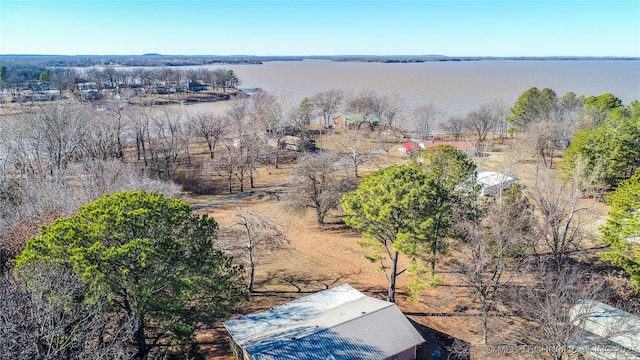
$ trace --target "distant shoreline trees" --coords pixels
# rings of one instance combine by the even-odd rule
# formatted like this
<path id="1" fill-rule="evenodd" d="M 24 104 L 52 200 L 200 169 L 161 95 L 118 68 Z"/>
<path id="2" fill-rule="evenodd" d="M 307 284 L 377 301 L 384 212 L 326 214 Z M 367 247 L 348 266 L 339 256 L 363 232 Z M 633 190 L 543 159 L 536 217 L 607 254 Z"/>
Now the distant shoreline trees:
<path id="1" fill-rule="evenodd" d="M 2 65 L 0 76 L 0 90 L 9 90 L 13 95 L 23 91 L 31 91 L 58 90 L 61 97 L 66 92 L 78 93 L 88 90 L 118 90 L 127 89 L 138 90 L 143 89 L 149 93 L 167 94 L 173 92 L 201 91 L 210 88 L 212 92 L 220 91 L 224 93 L 231 89 L 237 88 L 241 81 L 235 74 L 233 70 L 224 68 L 210 69 L 185 69 L 174 67 L 143 67 L 131 69 L 120 69 L 116 67 L 92 68 L 69 68 L 53 67 L 47 68 L 18 64 Z"/>

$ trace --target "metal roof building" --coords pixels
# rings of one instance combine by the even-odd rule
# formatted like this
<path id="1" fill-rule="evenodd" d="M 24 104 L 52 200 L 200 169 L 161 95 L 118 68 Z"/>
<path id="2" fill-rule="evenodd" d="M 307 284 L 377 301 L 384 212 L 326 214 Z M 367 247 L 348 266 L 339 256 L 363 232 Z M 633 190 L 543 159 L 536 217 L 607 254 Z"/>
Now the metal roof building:
<path id="1" fill-rule="evenodd" d="M 272 308 L 263 312 L 252 314 L 225 322 L 224 325 L 231 336 L 232 346 L 237 357 L 242 360 L 265 360 L 288 359 L 308 360 L 345 359 L 363 359 L 372 360 L 395 359 L 402 360 L 415 358 L 416 346 L 425 341 L 395 304 L 366 296 L 348 285 L 343 285 L 338 287 L 313 294 Z"/>
<path id="2" fill-rule="evenodd" d="M 583 328 L 583 332 L 577 332 L 576 336 L 569 345 L 579 352 L 597 360 L 640 360 L 640 317 L 592 299 L 581 299 L 570 309 L 570 318 L 578 327 Z"/>
<path id="3" fill-rule="evenodd" d="M 477 173 L 477 183 L 481 185 L 481 195 L 486 196 L 492 196 L 497 194 L 504 190 L 509 189 L 514 183 L 515 179 L 511 176 L 502 173 L 489 171 L 481 171 Z"/>

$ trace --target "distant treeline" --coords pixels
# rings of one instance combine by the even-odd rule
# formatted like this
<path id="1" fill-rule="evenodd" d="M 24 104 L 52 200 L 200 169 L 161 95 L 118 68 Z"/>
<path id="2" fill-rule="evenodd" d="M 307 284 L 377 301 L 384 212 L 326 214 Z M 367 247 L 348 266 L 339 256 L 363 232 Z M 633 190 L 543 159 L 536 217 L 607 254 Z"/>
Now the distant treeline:
<path id="1" fill-rule="evenodd" d="M 13 96 L 23 91 L 41 92 L 47 90 L 58 90 L 61 96 L 64 91 L 80 92 L 93 90 L 98 91 L 109 89 L 142 88 L 151 93 L 165 94 L 183 91 L 201 91 L 211 87 L 213 91 L 220 90 L 224 92 L 231 88 L 235 88 L 240 82 L 233 71 L 222 68 L 209 69 L 205 68 L 138 67 L 131 69 L 112 67 L 73 68 L 53 67 L 48 68 L 41 66 L 19 63 L 6 65 L 0 63 L 0 91 L 9 91 Z"/>
<path id="2" fill-rule="evenodd" d="M 0 55 L 0 64 L 6 66 L 22 64 L 20 65 L 26 65 L 44 67 L 79 67 L 102 66 L 128 66 L 132 67 L 136 66 L 151 67 L 208 65 L 213 64 L 260 64 L 262 60 L 249 56 L 180 56 L 152 54 L 145 55 L 78 55 L 74 56 L 54 55 Z"/>
<path id="3" fill-rule="evenodd" d="M 537 57 L 530 56 L 512 57 L 487 57 L 471 56 L 453 57 L 441 55 L 366 55 L 314 56 L 268 56 L 234 55 L 223 56 L 215 55 L 175 55 L 146 54 L 142 55 L 75 55 L 71 56 L 65 55 L 0 55 L 0 64 L 5 66 L 18 64 L 45 67 L 78 67 L 101 66 L 145 66 L 149 67 L 168 66 L 186 66 L 220 64 L 260 64 L 267 61 L 301 61 L 307 59 L 319 59 L 335 61 L 379 62 L 388 63 L 404 63 L 438 61 L 474 61 L 497 60 L 640 60 L 638 57 L 589 57 L 567 56 Z"/>

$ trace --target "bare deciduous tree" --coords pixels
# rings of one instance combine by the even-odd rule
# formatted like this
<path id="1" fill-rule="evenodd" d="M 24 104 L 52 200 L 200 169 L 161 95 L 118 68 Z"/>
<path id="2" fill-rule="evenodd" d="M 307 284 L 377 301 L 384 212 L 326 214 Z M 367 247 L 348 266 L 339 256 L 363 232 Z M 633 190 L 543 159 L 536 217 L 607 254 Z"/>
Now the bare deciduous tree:
<path id="1" fill-rule="evenodd" d="M 194 123 L 196 133 L 206 141 L 209 152 L 210 158 L 213 159 L 216 146 L 224 135 L 228 125 L 228 118 L 226 117 L 217 115 L 213 113 L 199 113 L 194 115 L 192 120 Z"/>
<path id="2" fill-rule="evenodd" d="M 128 119 L 128 125 L 135 136 L 137 160 L 144 160 L 144 165 L 148 166 L 147 150 L 148 148 L 148 137 L 151 120 L 151 113 L 147 110 L 141 107 L 135 106 L 130 106 L 126 108 L 125 114 Z"/>
<path id="3" fill-rule="evenodd" d="M 514 322 L 504 340 L 513 347 L 513 354 L 519 356 L 523 353 L 542 359 L 578 359 L 583 358 L 579 351 L 606 344 L 589 335 L 583 327 L 584 322 L 595 313 L 597 301 L 606 301 L 608 294 L 606 283 L 595 275 L 587 273 L 575 267 L 567 266 L 559 273 L 550 269 L 546 262 L 533 264 L 518 276 L 522 279 L 527 279 L 522 285 L 512 288 L 509 294 L 508 305 L 522 322 Z M 602 329 L 602 341 L 618 336 L 628 334 L 631 329 L 628 322 L 609 318 L 610 329 Z M 584 302 L 584 306 L 571 309 L 577 302 Z"/>
<path id="4" fill-rule="evenodd" d="M 558 101 L 554 103 L 552 107 L 547 113 L 547 117 L 539 120 L 535 125 L 532 136 L 535 142 L 538 155 L 542 157 L 543 162 L 546 167 L 552 168 L 554 156 L 556 151 L 566 149 L 572 140 L 581 115 L 583 104 L 573 93 L 567 93 Z"/>
<path id="5" fill-rule="evenodd" d="M 29 122 L 34 140 L 33 144 L 40 149 L 39 154 L 44 155 L 44 160 L 48 161 L 48 174 L 59 179 L 64 177 L 68 164 L 79 151 L 81 143 L 88 131 L 86 118 L 93 115 L 88 113 L 89 109 L 78 104 L 66 101 L 61 103 L 41 105 L 37 113 L 24 114 Z"/>
<path id="6" fill-rule="evenodd" d="M 284 100 L 272 95 L 265 93 L 259 93 L 252 97 L 250 114 L 251 122 L 256 128 L 261 130 L 268 140 L 267 143 L 272 151 L 274 159 L 274 168 L 279 168 L 280 153 L 283 146 L 282 140 L 291 130 L 295 124 L 295 117 L 290 115 L 285 108 Z"/>
<path id="7" fill-rule="evenodd" d="M 260 130 L 252 121 L 252 105 L 250 101 L 246 99 L 238 99 L 231 102 L 231 106 L 224 116 L 228 118 L 227 123 L 229 124 L 226 136 L 222 141 L 225 148 L 225 159 L 219 163 L 218 167 L 226 176 L 228 185 L 229 193 L 233 193 L 233 179 L 236 178 L 239 183 L 240 191 L 243 192 L 247 176 L 250 181 L 250 187 L 254 188 L 254 178 L 257 167 L 262 162 L 264 145 L 263 139 L 260 135 Z"/>
<path id="8" fill-rule="evenodd" d="M 595 183 L 599 169 L 587 169 L 583 166 L 579 166 L 574 171 L 569 179 L 556 180 L 549 171 L 540 172 L 537 177 L 535 186 L 530 193 L 532 202 L 541 216 L 536 225 L 536 231 L 551 255 L 555 269 L 559 272 L 572 252 L 580 249 L 582 241 L 588 236 L 587 228 L 588 218 L 581 213 L 587 213 L 591 210 L 591 206 L 583 205 L 580 200 L 585 192 L 593 189 L 598 185 Z"/>
<path id="9" fill-rule="evenodd" d="M 31 270 L 29 274 L 22 274 L 28 278 L 18 280 L 10 275 L 0 275 L 0 330 L 0 357 L 19 360 L 36 359 L 50 360 L 57 359 L 130 359 L 134 355 L 128 343 L 133 333 L 126 321 L 119 322 L 104 312 L 107 300 L 99 294 L 87 296 L 85 286 L 78 278 L 57 268 L 52 264 L 43 264 L 40 268 Z"/>
<path id="10" fill-rule="evenodd" d="M 360 129 L 359 126 L 349 126 L 338 131 L 333 131 L 327 136 L 341 154 L 342 154 L 348 158 L 355 178 L 359 178 L 359 169 L 360 165 L 364 164 L 367 158 L 369 149 L 366 139 L 371 133 L 368 129 Z"/>
<path id="11" fill-rule="evenodd" d="M 479 143 L 484 143 L 490 133 L 495 132 L 497 127 L 504 121 L 506 110 L 505 106 L 500 101 L 495 101 L 490 103 L 484 104 L 478 109 L 469 113 L 465 119 L 464 126 L 468 132 L 474 134 Z"/>
<path id="12" fill-rule="evenodd" d="M 241 254 L 240 258 L 247 263 L 249 270 L 249 292 L 253 292 L 255 283 L 255 269 L 264 254 L 281 248 L 290 243 L 285 231 L 280 224 L 268 216 L 242 208 L 239 204 L 236 204 L 235 218 L 232 225 L 227 229 L 223 230 L 221 237 L 225 248 L 233 251 L 237 251 Z"/>
<path id="13" fill-rule="evenodd" d="M 179 165 L 180 155 L 184 154 L 188 156 L 188 147 L 191 135 L 191 130 L 186 124 L 183 118 L 184 114 L 166 109 L 159 114 L 151 117 L 151 123 L 148 129 L 147 139 L 149 143 L 148 148 L 153 170 L 159 179 L 168 180 L 172 178 L 176 169 Z"/>
<path id="14" fill-rule="evenodd" d="M 2 158 L 2 183 L 8 182 L 8 173 L 10 164 L 15 170 L 18 175 L 13 177 L 16 182 L 21 183 L 31 177 L 42 176 L 39 172 L 41 165 L 36 161 L 38 152 L 37 142 L 33 140 L 31 128 L 27 119 L 22 116 L 2 116 L 0 124 L 0 155 Z"/>
<path id="15" fill-rule="evenodd" d="M 338 109 L 344 100 L 344 92 L 339 89 L 333 89 L 325 91 L 317 93 L 310 98 L 311 104 L 320 112 L 322 116 L 324 121 L 324 125 L 330 125 L 330 121 L 335 113 Z"/>
<path id="16" fill-rule="evenodd" d="M 454 141 L 458 141 L 463 133 L 465 118 L 458 116 L 451 116 L 453 117 L 448 117 L 445 121 L 440 123 L 440 128 L 445 131 L 447 139 L 451 135 Z"/>
<path id="17" fill-rule="evenodd" d="M 409 113 L 411 128 L 416 134 L 421 141 L 426 141 L 435 129 L 441 115 L 440 111 L 436 107 L 433 103 L 424 103 L 417 106 Z"/>
<path id="18" fill-rule="evenodd" d="M 402 111 L 402 105 L 403 101 L 401 97 L 394 95 L 389 95 L 385 94 L 379 98 L 379 114 L 380 122 L 378 126 L 381 130 L 387 130 L 396 126 L 397 118 L 401 115 Z"/>
<path id="19" fill-rule="evenodd" d="M 80 147 L 83 157 L 94 159 L 99 159 L 104 161 L 116 158 L 121 158 L 123 155 L 123 124 L 121 112 L 116 109 L 114 113 L 109 113 L 103 112 L 91 114 L 85 118 L 86 124 L 89 129 L 80 141 L 81 145 Z"/>
<path id="20" fill-rule="evenodd" d="M 287 203 L 294 212 L 303 213 L 309 208 L 315 209 L 317 222 L 322 227 L 325 223 L 325 218 L 329 211 L 336 208 L 340 204 L 340 199 L 344 193 L 355 189 L 355 183 L 352 177 L 339 171 L 339 164 L 340 158 L 333 154 L 325 152 L 317 154 L 305 154 L 299 159 L 298 164 L 294 169 L 291 180 L 290 189 L 287 195 Z"/>
<path id="21" fill-rule="evenodd" d="M 383 112 L 384 100 L 375 90 L 369 89 L 365 89 L 356 94 L 349 94 L 346 98 L 345 108 L 347 113 L 362 115 L 364 121 L 371 116 L 381 117 Z"/>
<path id="22" fill-rule="evenodd" d="M 379 122 L 375 128 L 375 141 L 377 149 L 385 151 L 388 154 L 392 149 L 397 147 L 400 135 L 395 132 L 397 123 L 402 111 L 402 98 L 395 96 L 385 95 L 379 98 L 380 104 Z"/>
<path id="23" fill-rule="evenodd" d="M 456 258 L 461 279 L 480 306 L 483 325 L 482 342 L 487 345 L 489 330 L 489 319 L 491 312 L 497 310 L 497 306 L 500 302 L 500 294 L 510 282 L 527 254 L 531 251 L 533 243 L 531 232 L 533 225 L 533 213 L 527 199 L 523 197 L 517 189 L 513 188 L 502 198 L 488 208 L 485 216 L 479 223 L 469 222 L 461 224 L 462 241 L 461 254 Z"/>
<path id="24" fill-rule="evenodd" d="M 537 154 L 542 158 L 545 167 L 553 168 L 553 159 L 557 150 L 561 149 L 563 141 L 563 134 L 559 124 L 548 121 L 542 121 L 534 125 L 533 133 L 532 136 L 534 136 Z"/>
<path id="25" fill-rule="evenodd" d="M 134 165 L 114 160 L 104 161 L 97 159 L 83 161 L 81 174 L 84 180 L 75 190 L 81 198 L 84 203 L 90 202 L 100 197 L 105 194 L 110 194 L 120 191 L 137 190 L 141 190 L 161 192 L 168 196 L 173 196 L 177 194 L 179 190 L 179 186 L 173 182 L 169 181 L 163 181 L 151 178 L 145 172 Z"/>

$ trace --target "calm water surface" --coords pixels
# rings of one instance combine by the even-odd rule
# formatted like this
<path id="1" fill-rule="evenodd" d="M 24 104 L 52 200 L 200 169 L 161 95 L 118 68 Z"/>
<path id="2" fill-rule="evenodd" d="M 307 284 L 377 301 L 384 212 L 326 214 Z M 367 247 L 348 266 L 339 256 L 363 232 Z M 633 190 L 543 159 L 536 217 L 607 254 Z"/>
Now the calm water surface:
<path id="1" fill-rule="evenodd" d="M 607 60 L 603 61 L 582 60 L 578 61 L 543 60 L 495 60 L 458 62 L 392 63 L 334 62 L 326 60 L 307 60 L 303 61 L 282 61 L 266 62 L 261 65 L 206 66 L 210 68 L 224 67 L 233 70 L 240 79 L 242 88 L 260 88 L 286 96 L 296 105 L 305 97 L 309 97 L 320 91 L 337 88 L 355 92 L 368 89 L 402 99 L 405 108 L 409 109 L 422 103 L 431 102 L 447 115 L 463 115 L 485 103 L 495 100 L 505 101 L 509 106 L 528 88 L 535 86 L 541 89 L 547 87 L 552 89 L 560 96 L 569 91 L 588 96 L 611 92 L 626 104 L 635 99 L 640 99 L 640 61 Z M 223 104 L 198 104 L 190 106 L 193 111 L 209 110 L 220 111 L 227 107 Z"/>

